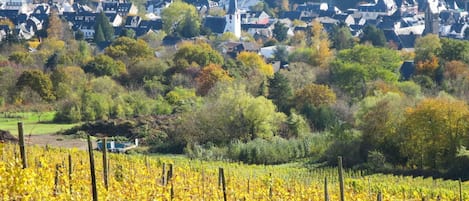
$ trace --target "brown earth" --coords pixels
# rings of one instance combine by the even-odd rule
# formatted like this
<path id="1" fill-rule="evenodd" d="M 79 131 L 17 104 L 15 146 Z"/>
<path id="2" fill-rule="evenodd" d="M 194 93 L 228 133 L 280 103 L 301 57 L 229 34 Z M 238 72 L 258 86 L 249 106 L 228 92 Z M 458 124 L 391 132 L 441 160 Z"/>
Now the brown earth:
<path id="1" fill-rule="evenodd" d="M 87 142 L 85 139 L 81 139 L 73 138 L 69 136 L 65 135 L 50 134 L 46 134 L 44 135 L 29 135 L 25 136 L 25 143 L 29 145 L 48 146 L 57 147 L 72 148 L 76 148 L 82 150 L 86 150 L 88 149 Z M 96 143 L 92 146 L 96 147 Z"/>

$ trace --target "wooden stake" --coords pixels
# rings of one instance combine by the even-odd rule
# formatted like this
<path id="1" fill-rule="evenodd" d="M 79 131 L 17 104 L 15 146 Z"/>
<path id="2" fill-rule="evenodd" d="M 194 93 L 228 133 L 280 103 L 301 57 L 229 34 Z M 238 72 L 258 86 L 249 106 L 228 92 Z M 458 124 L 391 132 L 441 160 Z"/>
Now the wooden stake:
<path id="1" fill-rule="evenodd" d="M 95 168 L 93 152 L 93 148 L 91 140 L 90 135 L 87 136 L 88 145 L 88 149 L 90 161 L 91 183 L 92 181 L 92 191 L 93 201 L 98 201 L 98 197 L 96 179 Z"/>
<path id="2" fill-rule="evenodd" d="M 166 165 L 164 162 L 162 165 L 162 172 L 161 183 L 164 187 L 165 186 L 167 185 L 166 174 Z"/>
<path id="3" fill-rule="evenodd" d="M 69 165 L 68 170 L 69 185 L 69 189 L 71 195 L 72 193 L 72 179 L 73 167 L 71 154 L 69 154 L 68 157 L 68 167 Z"/>
<path id="4" fill-rule="evenodd" d="M 27 161 L 25 149 L 24 135 L 23 128 L 23 124 L 22 122 L 18 122 L 18 126 L 19 140 L 20 153 L 22 161 L 23 169 L 27 168 Z"/>
<path id="5" fill-rule="evenodd" d="M 340 199 L 341 201 L 345 201 L 344 190 L 344 184 L 343 173 L 342 158 L 340 155 L 338 158 L 338 172 L 339 176 L 340 190 Z"/>
<path id="6" fill-rule="evenodd" d="M 227 201 L 226 189 L 226 185 L 224 173 L 223 167 L 222 169 L 220 166 L 219 171 L 220 179 L 222 183 L 223 196 L 224 200 L 225 201 Z"/>
<path id="7" fill-rule="evenodd" d="M 462 201 L 463 201 L 462 186 L 462 182 L 460 178 L 459 177 L 458 183 L 459 181 L 459 198 L 460 196 L 459 200 Z"/>
<path id="8" fill-rule="evenodd" d="M 382 201 L 383 197 L 382 199 L 382 193 L 383 192 L 379 191 L 377 197 L 377 201 Z"/>
<path id="9" fill-rule="evenodd" d="M 330 199 L 328 192 L 328 186 L 327 175 L 324 180 L 324 199 L 325 201 L 329 201 Z"/>
<path id="10" fill-rule="evenodd" d="M 107 155 L 107 140 L 105 136 L 102 141 L 103 153 L 103 174 L 104 184 L 107 191 L 108 189 L 108 165 L 107 160 L 108 162 Z"/>

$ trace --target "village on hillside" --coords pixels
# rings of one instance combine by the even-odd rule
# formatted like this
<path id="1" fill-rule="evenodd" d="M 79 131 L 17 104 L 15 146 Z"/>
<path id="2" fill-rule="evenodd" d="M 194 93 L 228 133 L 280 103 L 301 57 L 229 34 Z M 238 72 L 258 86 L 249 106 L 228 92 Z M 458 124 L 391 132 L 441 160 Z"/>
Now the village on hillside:
<path id="1" fill-rule="evenodd" d="M 341 10 L 337 7 L 329 3 L 306 3 L 299 5 L 293 10 L 280 12 L 277 19 L 263 11 L 254 11 L 250 9 L 261 1 L 257 0 L 222 0 L 218 2 L 208 0 L 200 1 L 187 1 L 197 7 L 199 14 L 203 17 L 202 26 L 215 34 L 222 34 L 226 32 L 232 32 L 237 38 L 241 38 L 241 32 L 245 32 L 256 38 L 271 38 L 275 23 L 279 22 L 288 27 L 288 33 L 291 37 L 297 31 L 305 30 L 313 20 L 318 20 L 328 31 L 335 25 L 343 24 L 347 25 L 354 36 L 360 36 L 365 26 L 372 25 L 384 31 L 387 42 L 392 44 L 399 49 L 412 49 L 416 38 L 427 33 L 438 34 L 442 37 L 461 39 L 469 38 L 468 19 L 468 13 L 465 5 L 461 5 L 454 1 L 428 0 L 424 1 L 410 0 L 375 0 L 375 2 L 359 4 L 356 8 Z M 95 32 L 94 27 L 97 15 L 103 11 L 114 29 L 114 35 L 119 36 L 124 29 L 132 29 L 137 37 L 153 32 L 162 31 L 163 23 L 161 19 L 161 11 L 172 3 L 172 0 L 148 0 L 144 6 L 147 11 L 139 11 L 135 4 L 127 1 L 112 1 L 107 0 L 85 4 L 71 0 L 52 0 L 46 3 L 39 3 L 29 0 L 2 0 L 0 4 L 0 18 L 7 18 L 15 25 L 12 31 L 8 25 L 0 25 L 0 39 L 5 40 L 8 34 L 16 34 L 19 38 L 27 40 L 33 38 L 35 34 L 46 28 L 45 25 L 51 12 L 57 12 L 63 19 L 67 20 L 74 33 L 82 32 L 85 39 L 92 40 Z M 208 15 L 210 9 L 221 9 L 226 10 L 226 16 L 212 16 Z M 258 49 L 258 47 L 235 43 L 229 48 L 243 48 L 243 50 Z M 301 20 L 305 23 L 293 23 Z M 144 17 L 138 13 L 145 13 Z"/>

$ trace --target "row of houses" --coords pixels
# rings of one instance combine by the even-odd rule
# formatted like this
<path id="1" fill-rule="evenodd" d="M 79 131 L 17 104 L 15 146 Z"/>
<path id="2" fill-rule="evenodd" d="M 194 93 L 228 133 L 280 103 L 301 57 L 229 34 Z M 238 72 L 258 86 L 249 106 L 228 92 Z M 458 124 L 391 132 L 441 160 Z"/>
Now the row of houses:
<path id="1" fill-rule="evenodd" d="M 412 48 L 416 38 L 422 35 L 430 33 L 453 38 L 466 39 L 465 33 L 469 23 L 469 17 L 464 5 L 457 1 L 429 0 L 375 0 L 374 2 L 361 4 L 355 8 L 351 8 L 343 11 L 334 6 L 327 3 L 306 3 L 298 6 L 292 11 L 286 11 L 279 13 L 279 18 L 273 18 L 263 11 L 251 11 L 250 7 L 257 4 L 261 0 L 222 0 L 217 2 L 206 0 L 188 0 L 189 3 L 193 4 L 204 17 L 203 26 L 212 33 L 217 34 L 231 32 L 240 39 L 242 30 L 256 37 L 271 38 L 274 24 L 279 21 L 289 28 L 288 34 L 292 35 L 297 31 L 306 30 L 313 20 L 317 20 L 323 24 L 326 30 L 330 30 L 335 26 L 341 24 L 347 25 L 354 36 L 360 36 L 364 27 L 370 25 L 376 26 L 384 31 L 387 40 L 400 49 Z M 66 0 L 52 1 L 46 4 L 34 4 L 25 0 L 2 0 L 0 4 L 0 18 L 10 19 L 14 26 L 0 26 L 0 39 L 4 39 L 8 33 L 16 33 L 20 38 L 30 39 L 39 31 L 44 29 L 52 10 L 67 20 L 73 31 L 82 31 L 86 39 L 92 39 L 94 34 L 94 26 L 97 16 L 101 11 L 105 14 L 114 28 L 116 35 L 120 35 L 123 29 L 133 29 L 138 37 L 152 31 L 158 31 L 162 29 L 161 11 L 172 3 L 172 0 L 148 0 L 145 6 L 147 14 L 145 19 L 139 16 L 137 7 L 132 3 L 125 1 L 102 1 L 88 6 Z M 208 11 L 214 8 L 223 8 L 226 12 L 226 16 L 207 16 Z M 292 22 L 298 20 L 305 22 L 302 26 Z"/>

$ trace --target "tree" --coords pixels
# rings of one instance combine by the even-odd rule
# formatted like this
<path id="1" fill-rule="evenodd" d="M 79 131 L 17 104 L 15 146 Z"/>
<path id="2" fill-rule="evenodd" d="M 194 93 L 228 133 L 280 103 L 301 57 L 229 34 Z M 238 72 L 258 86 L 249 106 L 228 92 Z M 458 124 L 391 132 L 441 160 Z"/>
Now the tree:
<path id="1" fill-rule="evenodd" d="M 405 107 L 403 97 L 396 93 L 380 93 L 375 96 L 368 96 L 359 103 L 359 110 L 355 113 L 358 127 L 362 132 L 362 141 L 360 147 L 360 153 L 362 158 L 367 158 L 369 151 L 378 151 L 384 154 L 385 157 L 391 162 L 397 163 L 402 162 L 402 155 L 400 154 L 399 145 L 401 139 L 398 131 L 404 117 L 403 116 L 404 110 L 401 108 Z"/>
<path id="2" fill-rule="evenodd" d="M 460 60 L 465 62 L 469 62 L 469 42 L 462 40 L 458 40 L 446 38 L 444 38 L 440 40 L 441 44 L 441 49 L 438 53 L 440 54 L 438 55 L 442 60 L 447 61 Z"/>
<path id="3" fill-rule="evenodd" d="M 223 58 L 218 51 L 212 49 L 210 45 L 204 42 L 198 41 L 194 44 L 190 43 L 181 43 L 178 50 L 175 54 L 173 58 L 177 71 L 181 71 L 191 66 L 199 67 L 203 67 L 212 64 L 219 64 L 219 65 L 223 64 Z"/>
<path id="4" fill-rule="evenodd" d="M 51 101 L 55 100 L 55 97 L 53 93 L 53 86 L 51 81 L 50 78 L 41 71 L 37 70 L 29 70 L 23 72 L 18 79 L 16 86 L 18 90 L 19 91 L 23 90 L 26 86 L 27 87 L 31 88 L 34 92 L 38 93 L 43 100 L 47 101 Z"/>
<path id="5" fill-rule="evenodd" d="M 279 111 L 288 114 L 290 113 L 291 103 L 293 97 L 293 93 L 288 79 L 282 74 L 278 72 L 276 73 L 275 73 L 273 78 L 269 80 L 269 87 L 268 98 L 272 100 L 272 101 L 277 107 Z"/>
<path id="6" fill-rule="evenodd" d="M 362 45 L 357 45 L 350 49 L 341 50 L 338 54 L 335 61 L 331 62 L 331 79 L 333 84 L 334 84 L 354 98 L 362 99 L 366 94 L 369 82 L 375 80 L 382 80 L 386 82 L 396 82 L 400 76 L 397 73 L 402 61 L 397 51 L 383 48 L 377 48 L 372 46 Z"/>
<path id="7" fill-rule="evenodd" d="M 195 7 L 191 5 L 181 1 L 176 1 L 168 7 L 163 10 L 161 16 L 163 23 L 163 30 L 169 35 L 178 35 L 183 36 L 185 35 L 190 37 L 198 35 L 199 30 L 201 22 Z M 183 31 L 189 31 L 188 33 L 184 33 Z"/>
<path id="8" fill-rule="evenodd" d="M 197 86 L 197 90 L 198 94 L 205 95 L 209 92 L 209 91 L 217 82 L 222 81 L 231 81 L 232 79 L 228 74 L 220 65 L 214 64 L 209 64 L 208 66 L 204 67 L 196 78 Z"/>
<path id="9" fill-rule="evenodd" d="M 279 21 L 277 21 L 274 25 L 273 34 L 274 38 L 278 40 L 280 42 L 282 42 L 286 40 L 288 35 L 287 36 L 288 31 L 288 27 L 284 25 L 284 24 Z"/>
<path id="10" fill-rule="evenodd" d="M 318 20 L 314 20 L 312 23 L 311 34 L 312 34 L 311 39 L 311 45 L 310 47 L 313 51 L 312 59 L 311 64 L 315 66 L 318 66 L 324 68 L 328 67 L 328 65 L 333 55 L 332 51 L 330 49 L 330 44 L 329 37 L 323 26 Z"/>
<path id="11" fill-rule="evenodd" d="M 44 68 L 47 72 L 48 69 L 48 71 L 52 71 L 56 70 L 57 66 L 59 62 L 59 54 L 60 53 L 56 52 L 52 54 L 47 60 L 44 66 Z"/>
<path id="12" fill-rule="evenodd" d="M 384 47 L 386 44 L 386 39 L 383 30 L 379 29 L 372 25 L 368 25 L 364 27 L 363 32 L 363 33 L 360 40 L 362 44 L 363 43 L 370 42 L 373 46 L 377 46 Z"/>
<path id="13" fill-rule="evenodd" d="M 272 65 L 265 63 L 261 56 L 256 53 L 243 51 L 244 52 L 239 53 L 236 59 L 241 62 L 241 63 L 244 67 L 257 70 L 263 75 L 267 77 L 269 77 L 273 76 L 274 72 Z"/>
<path id="14" fill-rule="evenodd" d="M 420 61 L 428 61 L 434 58 L 436 58 L 441 50 L 442 45 L 438 36 L 439 35 L 429 34 L 428 35 L 416 39 L 415 44 L 415 63 L 419 62 Z"/>
<path id="15" fill-rule="evenodd" d="M 120 36 L 120 37 L 135 38 L 136 38 L 136 34 L 134 30 L 132 29 L 130 29 L 124 28 L 121 33 Z"/>
<path id="16" fill-rule="evenodd" d="M 26 52 L 14 51 L 8 58 L 8 60 L 14 62 L 18 64 L 27 65 L 32 65 L 34 61 L 33 57 L 29 54 L 31 53 Z"/>
<path id="17" fill-rule="evenodd" d="M 417 73 L 420 75 L 424 75 L 429 77 L 435 80 L 435 73 L 439 66 L 439 60 L 438 56 L 441 50 L 441 43 L 439 37 L 436 35 L 430 34 L 423 37 L 416 39 L 415 46 L 415 56 L 414 61 L 416 64 Z"/>
<path id="18" fill-rule="evenodd" d="M 191 38 L 200 35 L 200 28 L 201 24 L 199 18 L 185 17 L 184 22 L 182 26 L 178 26 L 177 31 L 179 34 L 180 35 L 185 38 Z"/>
<path id="19" fill-rule="evenodd" d="M 216 145 L 225 145 L 234 140 L 247 141 L 258 138 L 269 139 L 276 133 L 280 125 L 285 119 L 285 115 L 277 112 L 274 104 L 263 96 L 255 97 L 247 93 L 244 86 L 228 86 L 225 85 L 218 88 L 207 98 L 205 103 L 201 107 L 190 113 L 184 115 L 181 123 L 178 127 L 178 131 L 185 136 L 186 142 L 205 144 L 210 142 Z"/>
<path id="20" fill-rule="evenodd" d="M 326 85 L 310 84 L 299 90 L 295 92 L 295 99 L 296 107 L 299 109 L 303 108 L 306 105 L 312 105 L 316 107 L 321 106 L 328 106 L 336 102 L 336 96 L 332 89 Z"/>
<path id="21" fill-rule="evenodd" d="M 91 73 L 97 76 L 118 76 L 126 72 L 126 69 L 125 64 L 120 61 L 116 61 L 114 60 L 110 57 L 103 54 L 100 54 L 95 57 L 84 66 L 83 69 L 86 73 Z"/>
<path id="22" fill-rule="evenodd" d="M 64 26 L 61 20 L 58 15 L 58 12 L 55 10 L 50 12 L 47 31 L 47 37 L 50 38 L 62 39 L 64 34 L 63 35 L 63 30 Z"/>
<path id="23" fill-rule="evenodd" d="M 333 46 L 336 50 L 339 50 L 351 48 L 353 46 L 354 40 L 349 28 L 346 24 L 341 24 L 337 26 L 334 26 L 334 28 L 331 35 L 332 35 L 331 38 Z"/>
<path id="24" fill-rule="evenodd" d="M 284 46 L 276 46 L 276 48 L 274 52 L 274 58 L 276 61 L 280 61 L 280 65 L 283 65 L 288 63 L 288 51 L 286 47 Z"/>
<path id="25" fill-rule="evenodd" d="M 120 37 L 113 41 L 111 45 L 104 50 L 105 54 L 114 59 L 117 59 L 123 62 L 127 65 L 131 65 L 140 60 L 144 60 L 149 57 L 153 56 L 153 52 L 146 42 L 140 39 L 134 40 L 136 39 L 125 37 Z"/>
<path id="26" fill-rule="evenodd" d="M 114 34 L 114 30 L 108 18 L 105 14 L 104 12 L 101 12 L 97 15 L 96 20 L 94 26 L 95 33 L 94 38 L 94 42 L 97 43 L 108 41 L 108 42 L 113 40 Z"/>
<path id="27" fill-rule="evenodd" d="M 469 128 L 469 110 L 467 104 L 462 101 L 452 100 L 449 98 L 442 97 L 438 98 L 427 98 L 418 103 L 415 107 L 406 109 L 403 129 L 404 131 L 403 136 L 404 138 L 401 150 L 409 160 L 407 164 L 419 166 L 420 168 L 429 167 L 438 170 L 445 170 L 456 157 L 456 155 L 461 146 L 467 146 L 467 132 Z"/>

